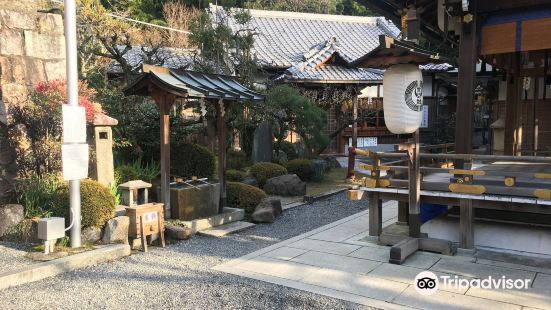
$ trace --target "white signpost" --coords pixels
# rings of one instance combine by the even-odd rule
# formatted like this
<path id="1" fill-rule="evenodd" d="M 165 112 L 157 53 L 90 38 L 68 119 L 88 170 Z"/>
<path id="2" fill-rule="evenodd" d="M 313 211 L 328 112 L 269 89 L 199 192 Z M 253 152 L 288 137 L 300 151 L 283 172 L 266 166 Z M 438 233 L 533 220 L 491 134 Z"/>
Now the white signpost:
<path id="1" fill-rule="evenodd" d="M 80 179 L 87 177 L 88 157 L 88 148 L 86 144 L 86 137 L 85 118 L 83 118 L 83 109 L 78 107 L 78 77 L 76 15 L 76 0 L 64 0 L 64 16 L 66 48 L 66 63 L 67 93 L 69 109 L 64 108 L 63 116 L 64 142 L 62 149 L 63 168 L 64 178 L 69 181 L 70 205 L 71 213 L 70 240 L 70 244 L 72 248 L 77 248 L 81 246 L 81 208 L 80 185 Z"/>

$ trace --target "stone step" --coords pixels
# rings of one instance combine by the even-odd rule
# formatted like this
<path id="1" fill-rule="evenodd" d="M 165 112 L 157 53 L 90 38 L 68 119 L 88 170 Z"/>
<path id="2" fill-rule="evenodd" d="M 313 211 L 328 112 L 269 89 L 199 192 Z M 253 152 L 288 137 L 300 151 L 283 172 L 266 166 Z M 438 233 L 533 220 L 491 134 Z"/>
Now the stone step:
<path id="1" fill-rule="evenodd" d="M 197 232 L 198 234 L 215 237 L 222 237 L 231 233 L 233 233 L 255 226 L 255 224 L 247 222 L 239 221 L 234 222 L 218 226 Z"/>

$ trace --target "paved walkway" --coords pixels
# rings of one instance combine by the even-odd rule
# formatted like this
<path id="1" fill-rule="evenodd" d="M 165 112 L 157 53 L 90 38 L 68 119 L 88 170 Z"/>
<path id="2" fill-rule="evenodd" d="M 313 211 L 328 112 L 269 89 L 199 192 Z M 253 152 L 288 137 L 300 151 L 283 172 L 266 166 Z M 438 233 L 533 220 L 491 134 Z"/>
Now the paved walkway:
<path id="1" fill-rule="evenodd" d="M 551 270 L 501 262 L 479 259 L 468 256 L 446 256 L 424 252 L 417 252 L 402 265 L 388 264 L 389 247 L 380 246 L 365 240 L 367 233 L 368 221 L 367 210 L 346 218 L 217 266 L 212 269 L 246 277 L 384 309 L 405 309 L 409 308 L 428 309 L 551 309 Z M 465 279 L 482 279 L 492 276 L 495 280 L 504 276 L 510 279 L 530 279 L 531 287 L 527 290 L 489 290 L 472 287 L 466 288 L 442 287 L 433 295 L 421 296 L 412 285 L 417 274 L 425 270 L 430 270 L 438 276 L 448 275 L 453 279 L 456 275 Z M 383 221 L 386 226 L 396 221 L 397 207 L 395 202 L 388 202 L 383 205 Z"/>

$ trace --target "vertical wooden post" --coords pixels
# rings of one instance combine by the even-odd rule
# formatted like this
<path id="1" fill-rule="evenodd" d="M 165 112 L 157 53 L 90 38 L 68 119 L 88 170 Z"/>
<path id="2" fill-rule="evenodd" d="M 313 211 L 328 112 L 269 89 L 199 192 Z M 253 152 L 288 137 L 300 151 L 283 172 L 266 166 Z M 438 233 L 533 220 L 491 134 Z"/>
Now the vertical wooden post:
<path id="1" fill-rule="evenodd" d="M 414 134 L 413 143 L 408 148 L 409 162 L 408 160 L 409 194 L 409 236 L 417 238 L 420 234 L 420 172 L 419 139 L 419 129 Z"/>
<path id="2" fill-rule="evenodd" d="M 466 249 L 474 249 L 474 210 L 471 199 L 460 199 L 460 247 Z"/>
<path id="3" fill-rule="evenodd" d="M 404 225 L 408 223 L 409 210 L 409 206 L 407 202 L 402 201 L 398 201 L 398 223 Z"/>
<path id="4" fill-rule="evenodd" d="M 160 138 L 161 160 L 161 202 L 164 203 L 165 213 L 165 218 L 171 218 L 170 193 L 170 136 L 169 132 L 170 128 L 170 120 L 169 115 L 170 107 L 174 101 L 174 97 L 166 95 L 158 95 L 154 97 L 160 109 Z"/>
<path id="5" fill-rule="evenodd" d="M 219 212 L 220 214 L 223 213 L 223 210 L 226 205 L 226 155 L 227 129 L 224 116 L 225 112 L 226 114 L 227 104 L 220 101 L 218 104 L 217 115 L 219 136 L 218 137 L 218 157 L 219 179 L 220 189 Z"/>
<path id="6" fill-rule="evenodd" d="M 474 102 L 474 88 L 476 76 L 476 61 L 478 60 L 477 51 L 477 40 L 476 35 L 477 31 L 476 4 L 476 0 L 471 0 L 471 6 L 474 7 L 473 12 L 473 20 L 468 23 L 462 23 L 459 48 L 458 75 L 457 101 L 456 110 L 456 120 L 455 143 L 456 153 L 461 154 L 470 154 L 472 146 Z M 455 166 L 459 169 L 463 169 L 463 161 L 456 161 Z"/>
<path id="7" fill-rule="evenodd" d="M 357 123 L 358 117 L 358 98 L 356 92 L 355 92 L 353 97 L 352 100 L 353 120 L 352 129 L 352 146 L 353 148 L 357 148 L 358 128 L 358 121 Z"/>
<path id="8" fill-rule="evenodd" d="M 520 107 L 519 100 L 520 76 L 519 78 L 520 64 L 520 52 L 517 52 L 510 57 L 509 70 L 507 73 L 507 88 L 506 115 L 504 139 L 504 155 L 517 155 L 517 147 L 519 127 L 519 113 Z"/>
<path id="9" fill-rule="evenodd" d="M 380 236 L 382 229 L 382 202 L 379 196 L 379 192 L 369 192 L 369 209 L 368 213 L 369 217 L 369 236 Z"/>

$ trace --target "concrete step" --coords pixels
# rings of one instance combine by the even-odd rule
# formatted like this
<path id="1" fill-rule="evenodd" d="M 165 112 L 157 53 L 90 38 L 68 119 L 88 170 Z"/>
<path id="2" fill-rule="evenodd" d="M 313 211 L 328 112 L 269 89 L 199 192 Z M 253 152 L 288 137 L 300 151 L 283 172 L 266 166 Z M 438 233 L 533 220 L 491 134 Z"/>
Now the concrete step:
<path id="1" fill-rule="evenodd" d="M 255 226 L 255 224 L 247 222 L 239 221 L 234 222 L 218 226 L 197 232 L 198 234 L 215 237 L 222 237 L 231 233 L 233 233 Z"/>

